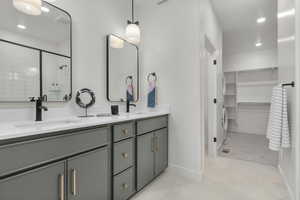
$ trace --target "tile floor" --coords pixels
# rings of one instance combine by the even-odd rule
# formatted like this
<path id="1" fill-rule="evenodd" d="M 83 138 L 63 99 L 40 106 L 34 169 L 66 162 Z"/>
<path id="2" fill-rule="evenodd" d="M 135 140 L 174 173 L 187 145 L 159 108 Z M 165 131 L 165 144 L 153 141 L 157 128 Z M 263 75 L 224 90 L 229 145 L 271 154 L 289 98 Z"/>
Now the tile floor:
<path id="1" fill-rule="evenodd" d="M 224 157 L 249 161 L 256 162 L 262 164 L 276 166 L 278 165 L 278 153 L 273 151 L 269 150 L 268 145 L 269 142 L 265 135 L 260 135 L 240 133 L 229 133 L 228 137 L 224 143 L 224 145 L 220 148 L 219 155 Z M 227 149 L 231 151 L 228 153 L 223 153 L 222 151 L 223 149 L 227 150 Z"/>
<path id="2" fill-rule="evenodd" d="M 219 157 L 216 159 L 207 159 L 206 164 L 206 169 L 202 180 L 180 173 L 176 170 L 172 169 L 168 169 L 165 173 L 133 198 L 133 200 L 289 200 L 288 193 L 278 172 L 275 167 L 245 161 L 229 159 L 223 157 Z"/>

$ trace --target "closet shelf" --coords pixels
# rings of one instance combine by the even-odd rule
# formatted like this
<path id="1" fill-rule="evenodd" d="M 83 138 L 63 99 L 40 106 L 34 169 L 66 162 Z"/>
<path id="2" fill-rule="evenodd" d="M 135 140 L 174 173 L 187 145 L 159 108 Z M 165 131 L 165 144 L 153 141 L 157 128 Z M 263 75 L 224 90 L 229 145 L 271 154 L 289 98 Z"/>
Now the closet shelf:
<path id="1" fill-rule="evenodd" d="M 223 95 L 227 96 L 236 96 L 236 94 L 234 93 L 227 93 Z"/>
<path id="2" fill-rule="evenodd" d="M 224 105 L 224 107 L 229 108 L 235 108 L 237 106 L 233 105 Z"/>
<path id="3" fill-rule="evenodd" d="M 274 86 L 279 83 L 277 82 L 279 81 L 258 81 L 254 82 L 241 82 L 237 83 L 237 86 L 260 86 L 267 85 Z"/>
<path id="4" fill-rule="evenodd" d="M 262 100 L 248 99 L 239 99 L 241 100 L 237 100 L 238 105 L 239 104 L 244 104 L 242 103 L 246 104 L 244 103 L 255 104 L 269 104 L 271 103 L 270 100 Z"/>

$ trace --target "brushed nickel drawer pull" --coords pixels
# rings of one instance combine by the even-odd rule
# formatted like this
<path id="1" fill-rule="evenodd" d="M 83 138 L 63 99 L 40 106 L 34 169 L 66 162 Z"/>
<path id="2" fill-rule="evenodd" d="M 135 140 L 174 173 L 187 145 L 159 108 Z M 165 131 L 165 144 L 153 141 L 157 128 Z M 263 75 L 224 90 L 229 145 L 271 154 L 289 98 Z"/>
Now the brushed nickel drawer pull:
<path id="1" fill-rule="evenodd" d="M 128 153 L 122 153 L 122 157 L 125 159 L 128 158 Z"/>
<path id="2" fill-rule="evenodd" d="M 126 136 L 127 136 L 129 132 L 128 129 L 122 129 L 123 135 Z"/>
<path id="3" fill-rule="evenodd" d="M 72 169 L 71 174 L 72 174 L 71 177 L 72 177 L 71 192 L 73 196 L 77 196 L 77 173 L 76 169 Z"/>
<path id="4" fill-rule="evenodd" d="M 64 200 L 65 193 L 64 195 L 65 185 L 64 174 L 60 174 L 59 177 L 59 187 L 60 185 L 59 190 L 59 196 L 60 200 Z"/>
<path id="5" fill-rule="evenodd" d="M 129 186 L 128 184 L 124 183 L 123 183 L 121 187 L 123 191 L 124 190 L 128 190 Z"/>

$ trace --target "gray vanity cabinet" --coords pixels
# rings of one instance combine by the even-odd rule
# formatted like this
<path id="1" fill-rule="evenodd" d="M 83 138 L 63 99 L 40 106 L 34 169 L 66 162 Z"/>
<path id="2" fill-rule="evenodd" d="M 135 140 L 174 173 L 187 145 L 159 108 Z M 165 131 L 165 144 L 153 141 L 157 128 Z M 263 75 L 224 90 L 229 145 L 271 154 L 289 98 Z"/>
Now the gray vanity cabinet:
<path id="1" fill-rule="evenodd" d="M 109 176 L 108 169 L 108 151 L 107 147 L 98 150 L 77 156 L 68 160 L 68 196 L 69 196 L 68 200 L 108 200 L 109 195 L 108 194 L 108 180 Z"/>
<path id="2" fill-rule="evenodd" d="M 161 173 L 167 168 L 168 164 L 168 136 L 167 121 L 167 117 L 159 117 L 161 118 L 156 118 L 145 120 L 138 122 L 137 152 L 137 189 L 140 190 L 146 185 L 152 181 L 155 177 Z M 147 133 L 143 133 L 147 131 L 151 131 Z"/>
<path id="3" fill-rule="evenodd" d="M 155 147 L 155 170 L 154 168 L 155 175 L 159 175 L 161 173 L 167 168 L 168 164 L 168 132 L 166 128 L 155 132 L 155 137 L 154 135 L 155 143 L 153 144 L 157 145 Z"/>
<path id="4" fill-rule="evenodd" d="M 61 162 L 53 164 L 40 168 L 21 174 L 4 179 L 0 180 L 0 199 L 3 200 L 64 200 L 66 196 L 65 191 L 65 177 L 65 162 Z"/>
<path id="5" fill-rule="evenodd" d="M 154 133 L 150 133 L 140 136 L 138 136 L 137 143 L 137 189 L 140 190 L 152 180 L 154 176 L 154 147 L 153 145 Z"/>

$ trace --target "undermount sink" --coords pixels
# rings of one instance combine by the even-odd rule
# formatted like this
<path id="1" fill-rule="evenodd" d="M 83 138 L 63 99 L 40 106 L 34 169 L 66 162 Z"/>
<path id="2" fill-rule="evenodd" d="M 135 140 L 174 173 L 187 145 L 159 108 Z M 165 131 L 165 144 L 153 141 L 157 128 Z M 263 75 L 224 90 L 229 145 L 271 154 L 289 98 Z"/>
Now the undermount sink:
<path id="1" fill-rule="evenodd" d="M 49 121 L 37 122 L 32 122 L 20 124 L 15 125 L 16 128 L 40 128 L 48 126 L 66 125 L 68 124 L 75 123 L 76 123 L 80 121 L 81 120 L 75 119 L 68 119 L 66 120 Z"/>

